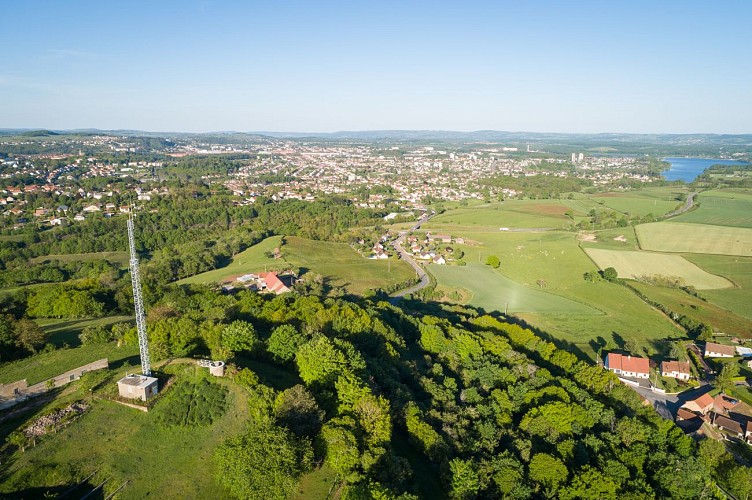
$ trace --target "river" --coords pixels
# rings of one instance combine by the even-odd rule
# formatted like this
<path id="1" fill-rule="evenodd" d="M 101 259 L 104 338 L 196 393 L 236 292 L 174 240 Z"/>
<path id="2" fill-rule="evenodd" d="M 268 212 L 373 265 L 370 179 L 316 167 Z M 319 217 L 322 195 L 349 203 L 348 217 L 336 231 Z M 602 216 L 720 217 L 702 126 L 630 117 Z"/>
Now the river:
<path id="1" fill-rule="evenodd" d="M 682 180 L 686 182 L 691 182 L 706 169 L 713 165 L 720 164 L 727 165 L 736 164 L 743 165 L 746 163 L 732 160 L 706 158 L 684 157 L 668 157 L 661 160 L 671 163 L 670 168 L 661 174 L 669 181 Z"/>

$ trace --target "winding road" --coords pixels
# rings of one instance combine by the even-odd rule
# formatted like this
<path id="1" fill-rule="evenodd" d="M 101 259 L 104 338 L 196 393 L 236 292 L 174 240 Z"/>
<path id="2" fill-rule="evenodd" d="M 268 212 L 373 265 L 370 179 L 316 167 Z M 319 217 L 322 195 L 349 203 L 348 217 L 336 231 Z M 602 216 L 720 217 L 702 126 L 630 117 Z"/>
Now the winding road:
<path id="1" fill-rule="evenodd" d="M 420 281 L 415 285 L 397 292 L 392 295 L 393 303 L 405 296 L 416 292 L 427 286 L 430 282 L 430 278 L 426 272 L 413 258 L 412 254 L 406 251 L 402 246 L 407 235 L 420 228 L 422 224 L 426 222 L 432 218 L 434 214 L 424 216 L 418 220 L 413 227 L 406 231 L 401 231 L 392 244 L 394 248 L 398 251 L 402 259 L 411 265 L 416 272 Z"/>
<path id="2" fill-rule="evenodd" d="M 675 216 L 680 215 L 690 210 L 694 205 L 694 197 L 699 193 L 695 192 L 691 192 L 693 193 L 688 194 L 687 199 L 684 205 L 680 208 L 669 213 L 664 216 L 665 219 L 670 218 Z"/>

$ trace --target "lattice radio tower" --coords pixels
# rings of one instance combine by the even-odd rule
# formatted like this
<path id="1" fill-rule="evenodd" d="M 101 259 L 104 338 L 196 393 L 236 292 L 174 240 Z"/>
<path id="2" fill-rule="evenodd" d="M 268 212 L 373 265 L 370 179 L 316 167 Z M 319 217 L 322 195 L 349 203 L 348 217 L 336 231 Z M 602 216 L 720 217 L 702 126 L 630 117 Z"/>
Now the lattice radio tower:
<path id="1" fill-rule="evenodd" d="M 134 304 L 141 362 L 142 372 L 144 376 L 151 376 L 150 361 L 143 300 L 140 279 L 139 264 L 136 252 L 134 232 L 133 207 L 127 223 L 130 257 L 129 264 L 132 282 Z"/>

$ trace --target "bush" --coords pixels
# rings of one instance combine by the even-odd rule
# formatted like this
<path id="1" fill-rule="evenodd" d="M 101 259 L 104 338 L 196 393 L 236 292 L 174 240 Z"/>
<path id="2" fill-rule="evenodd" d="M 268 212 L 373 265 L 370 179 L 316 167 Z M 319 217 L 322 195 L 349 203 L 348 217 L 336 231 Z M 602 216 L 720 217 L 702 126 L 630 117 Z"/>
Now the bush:
<path id="1" fill-rule="evenodd" d="M 223 415 L 226 409 L 227 389 L 205 379 L 195 382 L 187 382 L 181 383 L 171 391 L 157 407 L 157 422 L 166 427 L 192 427 L 209 425 Z"/>

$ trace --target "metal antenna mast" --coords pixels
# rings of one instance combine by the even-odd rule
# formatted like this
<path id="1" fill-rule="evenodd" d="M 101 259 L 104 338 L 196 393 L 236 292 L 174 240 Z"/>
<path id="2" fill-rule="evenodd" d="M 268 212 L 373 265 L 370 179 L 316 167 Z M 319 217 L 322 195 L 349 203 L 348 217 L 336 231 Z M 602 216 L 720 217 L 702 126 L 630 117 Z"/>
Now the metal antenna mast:
<path id="1" fill-rule="evenodd" d="M 142 372 L 144 376 L 151 376 L 149 351 L 144 312 L 144 307 L 140 280 L 139 265 L 136 252 L 134 232 L 133 209 L 132 206 L 130 215 L 127 221 L 127 225 L 130 255 L 129 265 L 131 274 L 136 321 L 140 353 Z"/>

